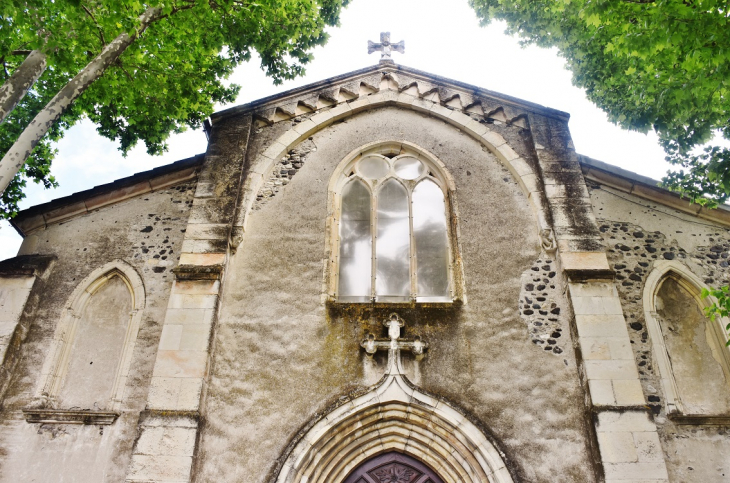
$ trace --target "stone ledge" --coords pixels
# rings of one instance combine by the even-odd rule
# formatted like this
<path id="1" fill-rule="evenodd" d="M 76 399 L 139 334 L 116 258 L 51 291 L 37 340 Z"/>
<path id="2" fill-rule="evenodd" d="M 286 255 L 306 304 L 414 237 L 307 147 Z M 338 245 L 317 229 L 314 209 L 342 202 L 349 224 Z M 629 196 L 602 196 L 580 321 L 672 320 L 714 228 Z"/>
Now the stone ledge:
<path id="1" fill-rule="evenodd" d="M 147 409 L 140 413 L 139 424 L 148 427 L 161 427 L 163 426 L 174 427 L 197 428 L 201 419 L 201 415 L 199 411 L 177 410 Z"/>
<path id="2" fill-rule="evenodd" d="M 613 280 L 615 273 L 610 267 L 605 252 L 564 252 L 559 254 L 559 258 L 563 270 L 569 278 L 570 282 L 600 281 Z"/>
<path id="3" fill-rule="evenodd" d="M 730 415 L 714 415 L 692 414 L 668 414 L 668 418 L 675 423 L 681 425 L 720 425 L 724 426 L 726 425 L 730 426 Z"/>
<path id="4" fill-rule="evenodd" d="M 51 266 L 57 258 L 55 255 L 25 255 L 14 257 L 0 262 L 0 277 L 19 277 L 42 276 Z"/>
<path id="5" fill-rule="evenodd" d="M 177 280 L 220 280 L 223 269 L 223 265 L 208 266 L 186 265 L 176 267 L 172 270 L 175 275 Z"/>
<path id="6" fill-rule="evenodd" d="M 64 424 L 105 425 L 110 425 L 114 423 L 118 417 L 120 413 L 105 411 L 81 410 L 34 409 L 22 409 L 27 423 Z"/>

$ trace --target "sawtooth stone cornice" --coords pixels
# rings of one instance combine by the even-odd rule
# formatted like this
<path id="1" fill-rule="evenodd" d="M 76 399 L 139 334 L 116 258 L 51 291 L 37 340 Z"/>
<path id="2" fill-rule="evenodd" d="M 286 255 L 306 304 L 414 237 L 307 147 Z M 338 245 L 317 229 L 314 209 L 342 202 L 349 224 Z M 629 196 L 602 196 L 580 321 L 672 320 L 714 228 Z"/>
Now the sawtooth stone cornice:
<path id="1" fill-rule="evenodd" d="M 527 129 L 527 113 L 536 114 L 568 122 L 568 113 L 474 86 L 400 65 L 378 65 L 324 80 L 213 114 L 207 124 L 207 128 L 227 118 L 250 113 L 259 126 L 268 125 L 289 120 L 298 116 L 329 109 L 339 104 L 354 101 L 385 90 L 403 92 L 445 107 L 462 112 L 476 119 L 491 123 L 510 125 Z"/>

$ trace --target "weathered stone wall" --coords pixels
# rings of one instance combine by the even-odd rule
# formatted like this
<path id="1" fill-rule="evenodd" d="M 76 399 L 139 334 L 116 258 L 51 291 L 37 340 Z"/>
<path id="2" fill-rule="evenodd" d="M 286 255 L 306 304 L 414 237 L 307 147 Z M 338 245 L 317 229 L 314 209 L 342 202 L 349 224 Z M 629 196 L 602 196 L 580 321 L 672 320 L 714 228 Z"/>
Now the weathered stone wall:
<path id="1" fill-rule="evenodd" d="M 4 373 L 7 373 L 5 361 L 10 358 L 13 351 L 11 345 L 14 339 L 18 337 L 16 333 L 23 312 L 35 280 L 35 276 L 32 274 L 21 276 L 2 276 L 5 274 L 0 274 L 0 367 L 2 367 Z M 3 381 L 8 374 L 2 374 Z M 0 388 L 0 397 L 3 391 Z"/>
<path id="2" fill-rule="evenodd" d="M 366 331 L 382 335 L 382 320 L 393 308 L 374 309 L 324 304 L 323 289 L 328 184 L 336 165 L 352 150 L 372 141 L 405 140 L 416 144 L 443 160 L 455 180 L 467 304 L 449 309 L 424 308 L 398 310 L 406 322 L 404 336 L 420 335 L 431 343 L 431 350 L 417 368 L 405 355 L 407 371 L 424 390 L 445 398 L 465 410 L 498 443 L 518 480 L 593 482 L 583 398 L 569 330 L 563 330 L 565 308 L 560 320 L 546 320 L 553 332 L 561 332 L 560 344 L 549 342 L 550 352 L 533 340 L 542 340 L 523 305 L 524 293 L 523 272 L 553 285 L 535 293 L 551 312 L 564 304 L 560 295 L 564 282 L 557 270 L 541 268 L 556 265 L 540 248 L 535 213 L 513 177 L 481 143 L 443 122 L 405 109 L 387 107 L 360 113 L 311 135 L 276 166 L 249 216 L 244 239 L 227 265 L 205 410 L 206 414 L 195 471 L 195 481 L 268 482 L 298 432 L 336 401 L 373 383 L 384 370 L 384 359 L 376 357 L 373 368 L 358 346 Z M 247 157 L 249 163 L 292 124 L 280 122 L 253 132 Z M 495 132 L 499 132 L 522 157 L 535 160 L 528 135 L 515 128 L 493 125 Z M 534 315 L 541 318 L 542 305 Z"/>
<path id="3" fill-rule="evenodd" d="M 37 231 L 25 239 L 20 254 L 52 255 L 58 258 L 46 277 L 38 278 L 25 309 L 26 317 L 31 316 L 28 333 L 0 410 L 0 481 L 123 482 L 137 431 L 137 422 L 146 402 L 148 388 L 173 274 L 170 270 L 176 265 L 191 206 L 195 183 L 189 182 L 133 198 Z M 146 304 L 134 350 L 129 377 L 119 419 L 111 426 L 27 423 L 21 410 L 31 403 L 40 382 L 42 367 L 51 347 L 55 331 L 65 304 L 80 282 L 93 271 L 118 258 L 135 268 L 143 280 L 146 297 Z"/>
<path id="4" fill-rule="evenodd" d="M 655 416 L 671 481 L 692 481 L 715 482 L 726 481 L 730 471 L 730 440 L 727 426 L 697 422 L 693 424 L 679 424 L 666 414 L 666 397 L 657 365 L 657 357 L 647 325 L 644 287 L 657 262 L 672 261 L 682 264 L 708 286 L 726 285 L 730 279 L 728 260 L 730 253 L 730 233 L 726 228 L 638 197 L 591 182 L 590 187 L 592 201 L 608 251 L 609 262 L 616 273 L 616 282 L 646 402 Z M 713 373 L 712 380 L 698 381 L 705 390 L 694 395 L 699 399 L 711 397 L 718 391 L 725 393 L 714 402 L 705 401 L 708 408 L 722 403 L 730 392 L 730 385 L 722 371 L 718 355 L 710 353 L 708 328 L 705 324 L 701 331 L 706 340 L 693 344 L 691 336 L 685 336 L 686 347 L 678 346 L 667 340 L 671 358 L 673 351 L 683 351 L 672 358 L 672 365 L 691 364 L 689 368 L 676 367 L 678 371 L 693 370 Z M 664 307 L 678 311 L 676 287 L 661 287 L 659 295 L 665 297 Z M 657 314 L 669 318 L 659 323 L 680 323 L 686 331 L 691 320 L 676 320 L 677 313 L 671 314 L 662 309 Z M 684 309 L 699 317 L 697 302 L 685 292 L 683 300 Z M 713 364 L 715 368 L 701 368 L 707 364 Z"/>

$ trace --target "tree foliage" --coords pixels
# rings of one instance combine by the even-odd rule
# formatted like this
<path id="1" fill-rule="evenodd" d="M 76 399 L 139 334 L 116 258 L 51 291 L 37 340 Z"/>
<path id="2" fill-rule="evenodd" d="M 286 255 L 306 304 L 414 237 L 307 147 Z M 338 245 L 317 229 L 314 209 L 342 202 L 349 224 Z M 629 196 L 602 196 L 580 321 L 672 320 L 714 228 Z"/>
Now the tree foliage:
<path id="1" fill-rule="evenodd" d="M 47 54 L 48 67 L 34 87 L 0 127 L 0 153 L 6 153 L 20 133 L 62 87 L 121 33 L 138 30 L 140 15 L 152 6 L 162 7 L 162 16 L 150 25 L 104 74 L 87 89 L 36 147 L 27 163 L 5 192 L 0 205 L 0 217 L 13 216 L 27 179 L 50 186 L 55 183 L 49 171 L 54 154 L 50 141 L 58 140 L 66 129 L 85 116 L 97 124 L 100 135 L 120 142 L 120 148 L 125 154 L 141 140 L 151 155 L 164 152 L 169 134 L 197 127 L 212 113 L 214 104 L 232 102 L 241 88 L 224 82 L 240 62 L 249 61 L 254 50 L 260 55 L 262 67 L 275 83 L 300 75 L 311 58 L 311 49 L 326 42 L 325 26 L 338 24 L 340 10 L 349 0 L 171 0 L 149 3 L 138 0 L 7 0 L 0 9 L 0 79 L 4 82 L 21 63 L 27 51 L 39 49 Z"/>
<path id="2" fill-rule="evenodd" d="M 585 89 L 588 98 L 607 113 L 610 120 L 625 128 L 645 132 L 654 128 L 667 155 L 666 160 L 680 168 L 664 177 L 664 184 L 700 204 L 713 206 L 730 198 L 730 149 L 711 145 L 698 149 L 717 133 L 730 140 L 730 3 L 717 0 L 469 0 L 484 25 L 495 19 L 507 21 L 508 33 L 519 35 L 525 44 L 557 48 L 573 75 L 574 85 Z M 730 316 L 730 287 L 703 289 L 702 297 L 714 296 L 716 303 L 704 310 L 710 318 Z"/>
<path id="3" fill-rule="evenodd" d="M 726 1 L 712 0 L 469 0 L 484 25 L 495 19 L 506 21 L 509 33 L 519 35 L 523 43 L 558 49 L 573 75 L 574 85 L 585 89 L 588 98 L 607 113 L 610 120 L 625 128 L 644 132 L 655 129 L 670 162 L 679 166 L 679 170 L 669 174 L 664 180 L 667 185 L 700 203 L 710 205 L 725 201 L 730 194 L 730 149 L 712 145 L 697 155 L 695 148 L 709 141 L 717 131 L 730 140 L 730 6 Z"/>
<path id="4" fill-rule="evenodd" d="M 713 288 L 708 289 L 702 288 L 701 295 L 702 298 L 714 297 L 717 302 L 708 307 L 704 308 L 704 312 L 713 322 L 717 317 L 726 318 L 730 317 L 730 287 L 725 286 L 717 289 Z M 726 331 L 730 332 L 730 322 L 726 326 Z M 730 347 L 730 340 L 728 340 L 725 345 Z"/>

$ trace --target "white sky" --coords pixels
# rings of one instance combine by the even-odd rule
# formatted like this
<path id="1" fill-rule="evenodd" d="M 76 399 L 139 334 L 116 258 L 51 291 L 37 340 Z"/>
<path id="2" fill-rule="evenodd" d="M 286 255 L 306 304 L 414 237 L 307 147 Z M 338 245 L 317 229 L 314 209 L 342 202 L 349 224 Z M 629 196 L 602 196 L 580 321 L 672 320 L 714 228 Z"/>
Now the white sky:
<path id="1" fill-rule="evenodd" d="M 405 39 L 405 54 L 393 53 L 395 62 L 407 66 L 534 102 L 571 113 L 570 128 L 577 152 L 659 180 L 668 167 L 655 136 L 624 131 L 608 122 L 606 115 L 586 100 L 583 90 L 573 87 L 570 74 L 556 51 L 531 47 L 523 50 L 516 39 L 503 34 L 503 23 L 480 28 L 475 14 L 465 0 L 355 0 L 342 14 L 340 28 L 330 29 L 331 37 L 327 45 L 314 51 L 315 59 L 308 67 L 305 77 L 275 87 L 262 72 L 256 59 L 238 69 L 230 80 L 243 87 L 235 104 L 219 107 L 220 109 L 248 102 L 292 88 L 376 64 L 380 54 L 367 55 L 367 40 L 379 41 L 380 31 L 390 31 L 393 43 Z M 164 156 L 149 157 L 142 146 L 133 149 L 125 160 L 117 149 L 118 144 L 99 136 L 90 122 L 86 121 L 71 129 L 57 146 L 58 152 L 52 171 L 60 184 L 59 189 L 45 190 L 33 184 L 21 207 L 26 208 L 200 153 L 206 150 L 206 139 L 202 130 L 185 132 L 170 139 L 168 152 Z M 22 239 L 6 221 L 0 224 L 0 260 L 15 256 Z"/>

